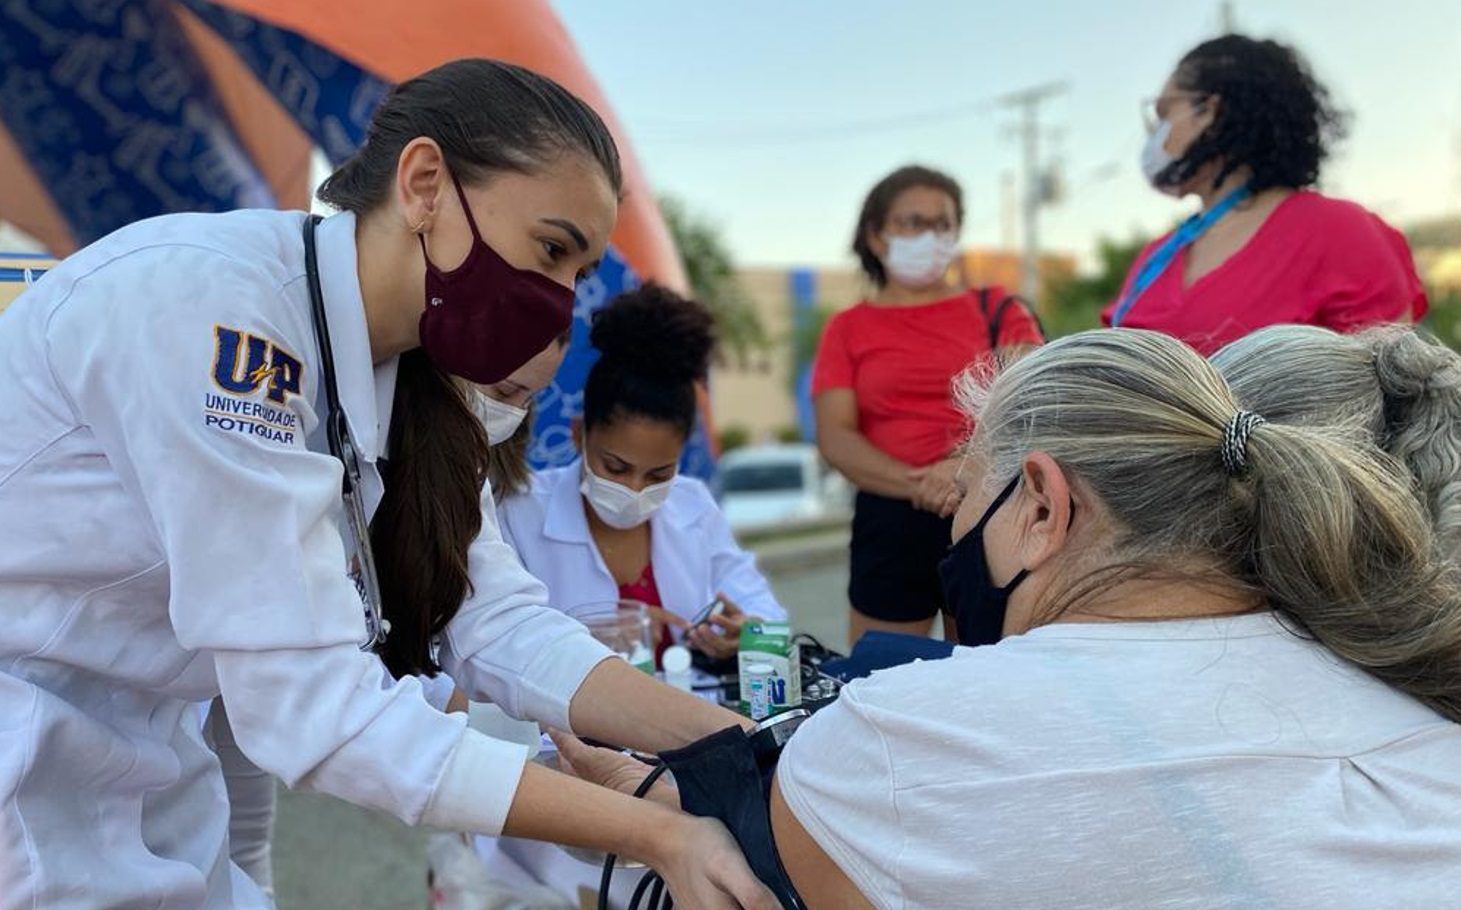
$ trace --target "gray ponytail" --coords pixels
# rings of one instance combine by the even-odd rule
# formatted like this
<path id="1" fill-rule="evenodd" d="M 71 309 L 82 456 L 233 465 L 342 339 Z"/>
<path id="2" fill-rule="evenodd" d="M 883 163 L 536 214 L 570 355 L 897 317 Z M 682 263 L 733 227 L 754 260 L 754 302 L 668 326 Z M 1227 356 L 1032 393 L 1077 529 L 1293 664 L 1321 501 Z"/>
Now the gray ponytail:
<path id="1" fill-rule="evenodd" d="M 1272 420 L 1310 426 L 1327 425 L 1350 428 L 1405 463 L 1433 523 L 1438 543 L 1449 556 L 1461 563 L 1461 357 L 1420 330 L 1407 326 L 1386 326 L 1347 336 L 1317 327 L 1284 325 L 1265 328 L 1221 349 L 1212 359 L 1242 403 Z"/>

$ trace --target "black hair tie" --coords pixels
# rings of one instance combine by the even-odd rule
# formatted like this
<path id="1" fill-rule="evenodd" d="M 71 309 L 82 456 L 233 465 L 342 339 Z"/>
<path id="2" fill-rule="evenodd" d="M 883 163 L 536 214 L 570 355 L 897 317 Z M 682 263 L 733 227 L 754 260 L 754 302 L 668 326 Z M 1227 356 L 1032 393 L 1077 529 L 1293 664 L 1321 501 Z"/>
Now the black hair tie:
<path id="1" fill-rule="evenodd" d="M 1244 474 L 1248 468 L 1247 459 L 1247 442 L 1253 430 L 1267 422 L 1262 416 L 1252 412 L 1238 410 L 1225 426 L 1220 450 L 1224 469 L 1229 477 L 1238 477 Z"/>

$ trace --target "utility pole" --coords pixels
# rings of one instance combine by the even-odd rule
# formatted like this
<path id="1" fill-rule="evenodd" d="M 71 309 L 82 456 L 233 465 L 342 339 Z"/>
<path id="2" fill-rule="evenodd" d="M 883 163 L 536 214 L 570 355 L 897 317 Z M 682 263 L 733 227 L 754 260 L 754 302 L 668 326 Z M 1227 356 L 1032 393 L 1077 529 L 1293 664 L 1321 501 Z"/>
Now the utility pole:
<path id="1" fill-rule="evenodd" d="M 1219 7 L 1219 13 L 1220 35 L 1234 34 L 1237 30 L 1234 9 L 1234 3 L 1230 0 L 1222 0 Z"/>
<path id="2" fill-rule="evenodd" d="M 1040 105 L 1047 100 L 1067 90 L 1067 83 L 1061 82 L 1047 84 L 1012 93 L 1000 99 L 1001 106 L 1018 110 L 1022 116 L 1019 128 L 1023 150 L 1023 246 L 1021 294 L 1033 304 L 1038 304 L 1039 284 L 1039 247 L 1038 216 L 1040 207 L 1045 202 L 1046 176 L 1040 160 Z"/>
<path id="3" fill-rule="evenodd" d="M 1454 146 L 1456 170 L 1455 187 L 1457 194 L 1456 201 L 1458 205 L 1458 209 L 1461 209 L 1461 128 L 1458 128 L 1454 140 Z"/>
<path id="4" fill-rule="evenodd" d="M 1000 195 L 1001 247 L 1006 250 L 1013 249 L 1016 244 L 1017 230 L 1016 226 L 1018 203 L 1015 175 L 1012 171 L 1007 170 L 1001 173 Z M 1458 141 L 1458 150 L 1461 150 L 1461 141 Z"/>

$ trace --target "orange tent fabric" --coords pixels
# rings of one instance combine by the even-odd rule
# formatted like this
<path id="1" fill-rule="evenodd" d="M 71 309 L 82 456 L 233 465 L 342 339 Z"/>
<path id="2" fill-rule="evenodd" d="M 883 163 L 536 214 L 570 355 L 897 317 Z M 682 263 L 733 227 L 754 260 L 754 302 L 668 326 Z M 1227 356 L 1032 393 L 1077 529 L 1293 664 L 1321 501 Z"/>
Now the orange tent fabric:
<path id="1" fill-rule="evenodd" d="M 64 256 L 75 250 L 77 246 L 65 218 L 8 131 L 0 127 L 0 174 L 4 175 L 3 192 L 0 196 L 0 219 L 12 223 L 43 244 L 46 249 L 59 256 Z"/>
<path id="2" fill-rule="evenodd" d="M 685 272 L 659 213 L 647 179 L 632 152 L 624 130 L 557 17 L 545 0 L 514 0 L 510 3 L 486 3 L 479 0 L 414 0 L 408 5 L 386 0 L 355 0 L 349 4 L 331 3 L 302 3 L 297 0 L 218 0 L 223 5 L 303 35 L 389 81 L 398 82 L 448 60 L 474 56 L 495 58 L 522 65 L 555 79 L 593 106 L 613 130 L 625 165 L 625 197 L 612 241 L 642 278 L 653 279 L 682 291 L 688 290 Z"/>
<path id="3" fill-rule="evenodd" d="M 245 148 L 274 193 L 279 207 L 287 209 L 309 209 L 311 195 L 310 164 L 313 143 L 220 37 L 183 7 L 176 6 L 173 11 L 208 73 L 223 105 Z"/>

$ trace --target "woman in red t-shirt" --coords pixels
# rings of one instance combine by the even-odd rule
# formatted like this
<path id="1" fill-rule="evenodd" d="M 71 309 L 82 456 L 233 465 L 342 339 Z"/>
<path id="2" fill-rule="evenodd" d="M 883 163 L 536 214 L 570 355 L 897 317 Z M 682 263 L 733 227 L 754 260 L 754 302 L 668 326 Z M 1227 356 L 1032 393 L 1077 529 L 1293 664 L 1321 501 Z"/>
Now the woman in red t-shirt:
<path id="1" fill-rule="evenodd" d="M 1428 305 L 1404 236 L 1361 206 L 1312 192 L 1331 141 L 1342 134 L 1342 120 L 1296 50 L 1280 44 L 1231 35 L 1203 43 L 1184 57 L 1155 100 L 1149 119 L 1151 134 L 1142 157 L 1143 171 L 1156 190 L 1175 196 L 1199 195 L 1203 210 L 1175 232 L 1150 244 L 1132 266 L 1120 296 L 1102 314 L 1107 325 L 1158 330 L 1179 337 L 1206 354 L 1262 326 L 1298 322 L 1348 331 L 1379 323 L 1418 321 Z"/>
<path id="2" fill-rule="evenodd" d="M 897 170 L 872 188 L 863 206 L 852 246 L 875 290 L 871 298 L 833 316 L 822 337 L 813 376 L 818 445 L 825 459 L 857 486 L 851 552 L 851 642 L 871 628 L 924 635 L 944 603 L 937 568 L 950 543 L 950 515 L 956 506 L 954 449 L 969 431 L 951 398 L 951 382 L 958 373 L 993 353 L 1043 341 L 1037 321 L 1025 307 L 998 287 L 974 290 L 950 284 L 945 275 L 956 254 L 963 215 L 962 193 L 957 183 L 938 171 L 912 166 Z"/>

